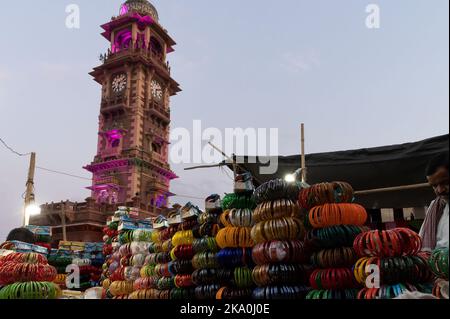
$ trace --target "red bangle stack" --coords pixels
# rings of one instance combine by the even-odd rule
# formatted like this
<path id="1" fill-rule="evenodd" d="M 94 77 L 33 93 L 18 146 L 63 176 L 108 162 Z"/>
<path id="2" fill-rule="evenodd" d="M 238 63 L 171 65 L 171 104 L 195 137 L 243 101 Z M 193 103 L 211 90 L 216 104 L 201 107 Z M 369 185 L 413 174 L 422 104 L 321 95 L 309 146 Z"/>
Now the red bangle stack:
<path id="1" fill-rule="evenodd" d="M 356 263 L 354 269 L 355 275 L 360 282 L 364 282 L 371 272 L 369 266 L 377 266 L 379 276 L 377 282 L 381 285 L 378 287 L 369 286 L 361 290 L 358 294 L 358 299 L 389 299 L 394 298 L 403 293 L 408 287 L 426 293 L 431 293 L 430 282 L 431 278 L 426 260 L 420 252 L 422 244 L 420 236 L 412 230 L 404 228 L 395 228 L 397 229 L 379 231 L 379 230 L 365 232 L 357 236 L 354 242 L 354 249 L 360 258 Z M 398 281 L 409 281 L 407 282 L 396 282 Z"/>
<path id="2" fill-rule="evenodd" d="M 371 231 L 358 235 L 354 242 L 354 249 L 360 257 L 366 256 L 369 257 L 378 257 L 382 258 L 391 257 L 416 255 L 420 252 L 422 244 L 421 239 L 418 234 L 409 229 L 403 228 L 398 228 L 393 230 L 381 231 Z"/>

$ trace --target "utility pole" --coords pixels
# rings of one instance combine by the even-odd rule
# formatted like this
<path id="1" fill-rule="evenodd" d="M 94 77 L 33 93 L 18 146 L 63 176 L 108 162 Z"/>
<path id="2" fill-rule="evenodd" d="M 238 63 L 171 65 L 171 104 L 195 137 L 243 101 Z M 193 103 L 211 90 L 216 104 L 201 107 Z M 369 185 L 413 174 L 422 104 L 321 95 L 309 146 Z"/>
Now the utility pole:
<path id="1" fill-rule="evenodd" d="M 32 152 L 31 155 L 30 159 L 30 163 L 28 172 L 28 176 L 26 184 L 26 189 L 24 205 L 24 218 L 23 225 L 24 227 L 28 225 L 29 223 L 29 217 L 27 213 L 27 208 L 30 204 L 34 203 L 35 196 L 34 193 L 34 177 L 35 173 L 36 157 L 36 153 Z"/>
<path id="2" fill-rule="evenodd" d="M 303 122 L 301 125 L 301 174 L 302 182 L 305 183 L 306 183 L 307 179 L 306 162 L 305 153 L 305 126 Z"/>

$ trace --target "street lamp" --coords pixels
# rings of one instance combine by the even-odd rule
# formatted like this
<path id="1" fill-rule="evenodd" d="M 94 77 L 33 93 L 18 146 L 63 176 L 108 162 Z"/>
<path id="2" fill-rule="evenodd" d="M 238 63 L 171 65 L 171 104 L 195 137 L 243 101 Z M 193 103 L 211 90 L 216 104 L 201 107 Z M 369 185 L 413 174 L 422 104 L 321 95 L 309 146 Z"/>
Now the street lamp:
<path id="1" fill-rule="evenodd" d="M 39 206 L 35 203 L 34 186 L 34 178 L 36 158 L 36 153 L 32 152 L 30 158 L 30 163 L 28 172 L 28 176 L 26 184 L 26 188 L 23 214 L 23 221 L 24 227 L 29 225 L 30 216 L 35 216 L 40 214 L 41 210 Z"/>
<path id="2" fill-rule="evenodd" d="M 27 214 L 29 216 L 35 216 L 40 214 L 41 212 L 41 208 L 37 204 L 33 203 L 29 205 L 25 208 L 26 215 Z"/>
<path id="3" fill-rule="evenodd" d="M 310 186 L 304 181 L 303 182 L 304 172 L 306 172 L 306 169 L 300 169 L 302 168 L 298 169 L 293 173 L 285 175 L 284 180 L 288 183 L 296 183 L 303 188 L 308 187 Z"/>
<path id="4" fill-rule="evenodd" d="M 28 226 L 29 225 L 30 217 L 39 215 L 41 213 L 41 209 L 40 206 L 33 202 L 24 207 L 24 226 Z"/>
<path id="5" fill-rule="evenodd" d="M 294 183 L 296 181 L 296 177 L 295 174 L 287 174 L 285 177 L 285 181 L 289 183 Z"/>
<path id="6" fill-rule="evenodd" d="M 302 173 L 302 168 L 298 169 L 293 173 L 285 175 L 285 181 L 289 183 L 293 183 L 301 179 Z"/>

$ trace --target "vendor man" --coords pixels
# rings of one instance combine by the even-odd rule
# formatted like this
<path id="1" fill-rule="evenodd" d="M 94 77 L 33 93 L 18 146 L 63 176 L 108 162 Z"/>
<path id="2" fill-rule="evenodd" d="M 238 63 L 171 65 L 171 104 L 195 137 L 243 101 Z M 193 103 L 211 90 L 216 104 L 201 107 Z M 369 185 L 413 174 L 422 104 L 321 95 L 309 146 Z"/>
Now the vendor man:
<path id="1" fill-rule="evenodd" d="M 433 158 L 429 163 L 426 169 L 426 174 L 428 182 L 432 186 L 437 197 L 434 201 L 432 201 L 426 215 L 424 222 L 420 231 L 420 236 L 423 242 L 422 249 L 426 251 L 431 251 L 437 248 L 445 247 L 449 247 L 449 153 L 443 153 Z"/>

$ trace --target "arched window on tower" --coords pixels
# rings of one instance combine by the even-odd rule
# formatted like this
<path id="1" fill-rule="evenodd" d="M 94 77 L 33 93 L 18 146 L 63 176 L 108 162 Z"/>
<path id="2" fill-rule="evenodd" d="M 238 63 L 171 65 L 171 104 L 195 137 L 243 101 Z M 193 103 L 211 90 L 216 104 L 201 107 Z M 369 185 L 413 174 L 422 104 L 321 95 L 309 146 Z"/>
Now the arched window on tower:
<path id="1" fill-rule="evenodd" d="M 127 49 L 130 47 L 132 39 L 132 34 L 131 30 L 126 29 L 119 32 L 117 34 L 115 38 L 113 50 L 114 53 L 122 50 Z"/>
<path id="2" fill-rule="evenodd" d="M 152 143 L 152 148 L 153 152 L 155 152 L 159 154 L 161 154 L 161 145 L 160 145 L 156 143 Z"/>
<path id="3" fill-rule="evenodd" d="M 161 44 L 155 37 L 151 37 L 150 42 L 151 49 L 152 53 L 156 55 L 162 62 L 163 59 L 163 48 Z"/>
<path id="4" fill-rule="evenodd" d="M 111 143 L 111 146 L 112 148 L 116 148 L 120 146 L 120 139 L 113 139 Z"/>

